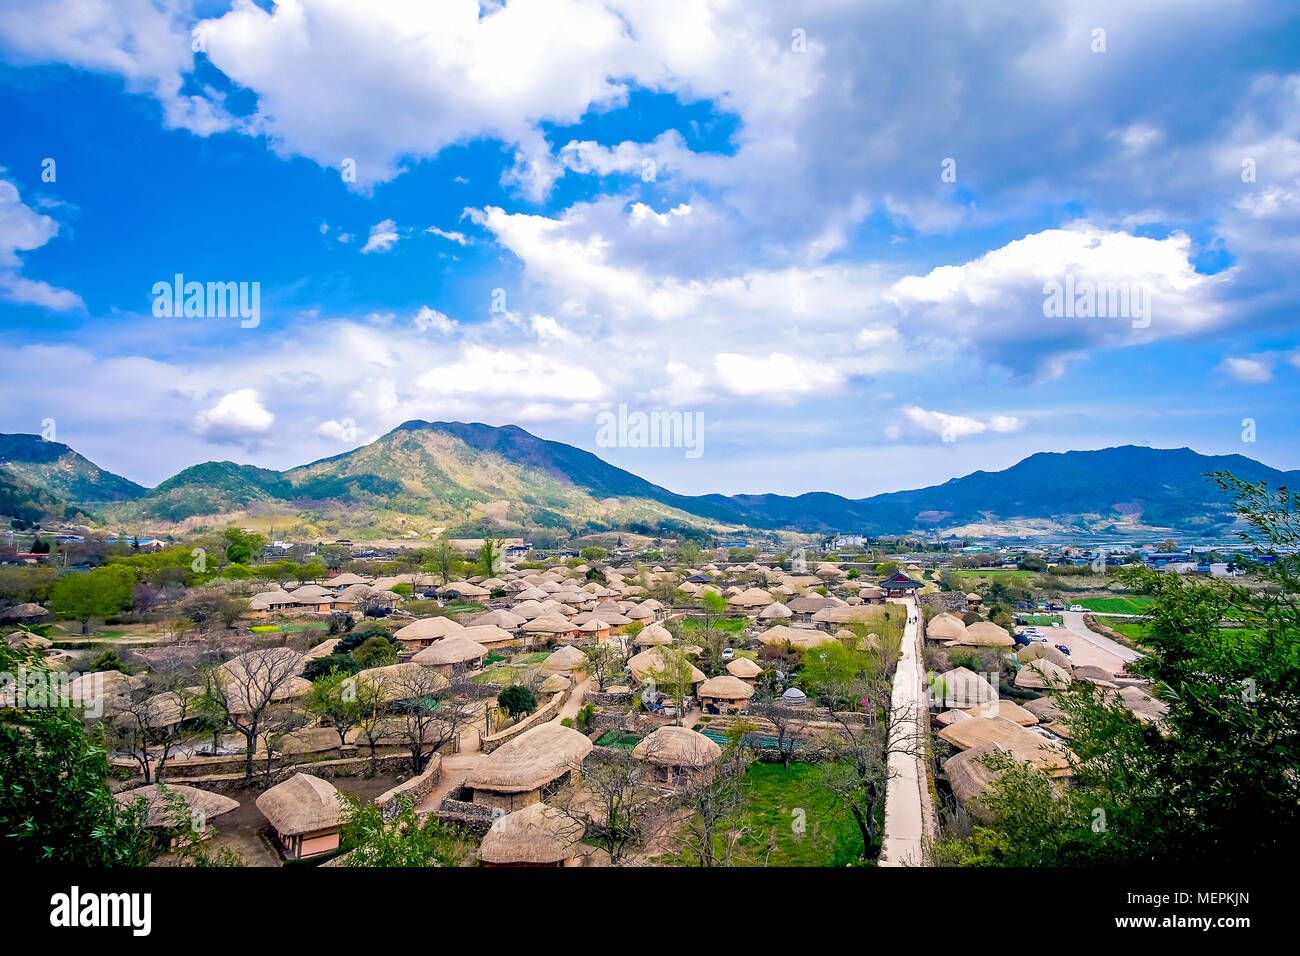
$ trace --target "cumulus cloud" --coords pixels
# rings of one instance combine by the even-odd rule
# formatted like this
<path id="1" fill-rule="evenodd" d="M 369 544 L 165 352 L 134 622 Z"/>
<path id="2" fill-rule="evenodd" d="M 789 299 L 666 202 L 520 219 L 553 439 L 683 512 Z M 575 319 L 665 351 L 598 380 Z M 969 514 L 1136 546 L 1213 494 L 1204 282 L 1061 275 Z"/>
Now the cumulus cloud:
<path id="1" fill-rule="evenodd" d="M 84 303 L 77 294 L 21 275 L 23 264 L 19 253 L 42 247 L 58 234 L 58 224 L 49 216 L 35 211 L 22 202 L 17 188 L 10 181 L 0 180 L 0 295 L 15 303 L 39 305 L 55 311 L 66 311 L 84 308 Z"/>
<path id="2" fill-rule="evenodd" d="M 397 232 L 395 220 L 385 219 L 371 227 L 368 239 L 361 251 L 362 253 L 379 252 L 389 251 L 399 240 L 401 235 Z"/>
<path id="3" fill-rule="evenodd" d="M 200 412 L 195 418 L 194 425 L 196 433 L 208 440 L 216 443 L 245 444 L 253 443 L 269 434 L 275 417 L 262 405 L 257 391 L 251 387 L 225 393 L 215 405 Z"/>

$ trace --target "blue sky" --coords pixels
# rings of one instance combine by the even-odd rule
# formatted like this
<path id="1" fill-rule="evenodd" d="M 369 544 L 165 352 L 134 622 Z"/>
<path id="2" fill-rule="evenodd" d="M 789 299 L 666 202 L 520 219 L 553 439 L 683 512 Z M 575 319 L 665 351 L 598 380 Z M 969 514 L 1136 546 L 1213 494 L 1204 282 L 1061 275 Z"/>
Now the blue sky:
<path id="1" fill-rule="evenodd" d="M 149 485 L 196 461 L 218 458 L 283 468 L 345 450 L 412 418 L 516 423 L 544 437 L 570 442 L 682 493 L 829 490 L 857 497 L 1007 466 L 1033 452 L 1132 443 L 1251 455 L 1277 467 L 1300 468 L 1300 335 L 1295 310 L 1300 234 L 1300 24 L 1285 3 L 941 4 L 517 0 L 508 4 L 297 1 L 281 4 L 130 0 L 17 0 L 0 11 L 0 311 L 4 324 L 0 430 L 38 432 L 52 419 L 58 437 L 104 466 Z M 596 415 L 618 406 L 704 415 L 704 451 L 598 446 Z M 179 272 L 189 280 L 259 283 L 260 320 L 154 316 L 152 287 Z M 1067 282 L 1150 297 L 1146 316 L 1051 317 L 1043 312 L 1046 283 Z"/>

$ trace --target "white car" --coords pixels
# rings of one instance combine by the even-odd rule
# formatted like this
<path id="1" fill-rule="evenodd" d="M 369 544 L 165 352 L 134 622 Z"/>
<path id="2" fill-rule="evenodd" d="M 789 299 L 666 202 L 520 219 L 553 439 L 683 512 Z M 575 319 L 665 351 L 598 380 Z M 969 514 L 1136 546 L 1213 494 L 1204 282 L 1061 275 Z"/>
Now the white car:
<path id="1" fill-rule="evenodd" d="M 1070 610 L 1072 612 L 1086 612 L 1087 609 L 1084 606 L 1075 604 L 1077 605 L 1071 605 Z"/>
<path id="2" fill-rule="evenodd" d="M 735 652 L 733 648 L 728 647 L 723 650 L 720 657 L 724 660 L 730 660 L 734 658 Z"/>

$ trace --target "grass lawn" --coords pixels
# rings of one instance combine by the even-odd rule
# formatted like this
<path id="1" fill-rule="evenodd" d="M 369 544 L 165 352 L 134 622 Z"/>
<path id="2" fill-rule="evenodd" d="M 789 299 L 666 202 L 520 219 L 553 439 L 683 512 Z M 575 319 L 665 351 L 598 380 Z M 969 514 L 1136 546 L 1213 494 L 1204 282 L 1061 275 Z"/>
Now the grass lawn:
<path id="1" fill-rule="evenodd" d="M 1122 596 L 1099 598 L 1083 598 L 1075 602 L 1087 608 L 1091 611 L 1105 613 L 1141 615 L 1151 602 L 1151 598 L 1143 595 L 1135 596 Z"/>
<path id="2" fill-rule="evenodd" d="M 494 664 L 486 668 L 480 673 L 470 678 L 472 683 L 497 683 L 508 684 L 522 682 L 549 656 L 550 651 L 540 651 L 518 655 L 509 660 Z M 525 665 L 519 667 L 513 665 Z"/>
<path id="3" fill-rule="evenodd" d="M 772 866 L 840 866 L 857 861 L 862 849 L 862 840 L 859 829 L 849 814 L 834 804 L 833 796 L 821 785 L 821 773 L 818 765 L 795 763 L 787 769 L 779 763 L 754 763 L 747 772 L 748 805 L 744 821 L 754 832 L 743 840 L 748 849 L 755 851 L 765 845 L 769 834 L 775 838 L 775 848 L 766 862 Z M 793 824 L 799 818 L 794 811 L 802 811 L 804 833 L 796 833 Z"/>
<path id="4" fill-rule="evenodd" d="M 734 633 L 744 630 L 750 619 L 745 617 L 728 617 L 716 619 L 713 623 L 713 630 Z M 704 625 L 701 620 L 691 617 L 687 617 L 678 622 L 684 631 L 697 632 L 704 632 Z"/>
<path id="5" fill-rule="evenodd" d="M 614 728 L 601 736 L 596 745 L 631 750 L 643 738 L 636 734 L 623 732 Z"/>
<path id="6" fill-rule="evenodd" d="M 1139 643 L 1146 639 L 1146 623 L 1138 620 L 1127 620 L 1105 619 L 1102 623 L 1123 635 L 1131 641 Z"/>
<path id="7" fill-rule="evenodd" d="M 962 577 L 989 577 L 996 576 L 1000 577 L 1023 578 L 1033 577 L 1040 573 L 1029 570 L 992 568 L 982 569 L 955 569 L 954 573 Z"/>

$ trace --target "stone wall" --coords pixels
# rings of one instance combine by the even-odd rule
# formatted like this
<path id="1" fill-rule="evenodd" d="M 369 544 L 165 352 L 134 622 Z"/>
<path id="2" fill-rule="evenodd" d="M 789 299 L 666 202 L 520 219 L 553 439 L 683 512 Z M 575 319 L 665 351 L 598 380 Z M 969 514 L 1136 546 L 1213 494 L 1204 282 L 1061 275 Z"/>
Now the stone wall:
<path id="1" fill-rule="evenodd" d="M 396 816 L 400 809 L 402 797 L 409 797 L 416 806 L 435 788 L 441 776 L 442 762 L 442 754 L 435 753 L 431 758 L 424 772 L 374 798 L 374 803 L 379 806 L 385 820 L 390 820 Z"/>
<path id="2" fill-rule="evenodd" d="M 438 809 L 432 815 L 438 819 L 454 826 L 466 833 L 480 838 L 488 832 L 494 822 L 501 814 L 489 807 L 448 797 L 443 800 Z"/>
<path id="3" fill-rule="evenodd" d="M 507 741 L 532 728 L 553 718 L 558 712 L 567 692 L 561 692 L 554 695 L 551 700 L 525 719 L 496 734 L 480 738 L 481 751 L 489 753 Z"/>

